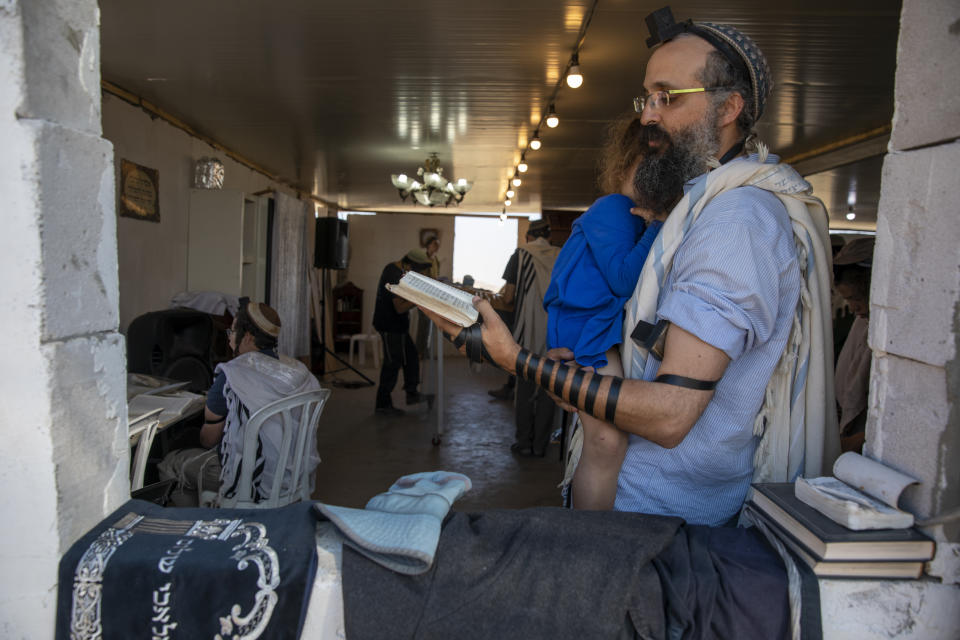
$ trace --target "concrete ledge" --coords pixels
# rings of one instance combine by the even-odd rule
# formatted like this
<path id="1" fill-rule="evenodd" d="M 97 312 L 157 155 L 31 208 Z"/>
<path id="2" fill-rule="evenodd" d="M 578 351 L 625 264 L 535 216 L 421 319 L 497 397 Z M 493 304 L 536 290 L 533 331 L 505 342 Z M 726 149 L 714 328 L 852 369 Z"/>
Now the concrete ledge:
<path id="1" fill-rule="evenodd" d="M 318 565 L 301 636 L 305 638 L 334 638 L 342 640 L 346 637 L 345 631 L 344 608 L 342 586 L 342 558 L 343 550 L 342 539 L 331 522 L 318 522 L 316 526 L 316 534 Z"/>
<path id="2" fill-rule="evenodd" d="M 823 640 L 875 640 L 897 638 L 903 640 L 956 640 L 960 631 L 960 588 L 929 580 L 853 580 L 821 579 L 819 583 L 823 632 Z"/>
<path id="3" fill-rule="evenodd" d="M 960 588 L 928 580 L 851 580 L 823 579 L 819 580 L 823 635 L 824 640 L 865 640 L 897 638 L 923 640 L 955 640 L 960 626 Z M 345 638 L 342 586 L 342 543 L 332 524 L 320 522 L 317 526 L 318 568 L 312 591 L 303 631 L 303 638 Z"/>

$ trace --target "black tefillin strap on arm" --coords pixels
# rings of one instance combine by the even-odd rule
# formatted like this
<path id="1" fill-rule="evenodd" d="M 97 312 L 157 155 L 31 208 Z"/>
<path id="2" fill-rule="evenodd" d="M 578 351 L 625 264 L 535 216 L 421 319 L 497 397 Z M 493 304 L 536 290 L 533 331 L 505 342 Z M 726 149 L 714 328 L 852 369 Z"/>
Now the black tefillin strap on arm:
<path id="1" fill-rule="evenodd" d="M 640 320 L 631 334 L 631 338 L 640 346 L 648 350 L 650 354 L 658 360 L 663 361 L 663 352 L 667 331 L 670 323 L 666 320 L 661 320 L 655 325 Z M 672 385 L 695 390 L 714 390 L 718 381 L 707 381 L 671 374 L 661 374 L 655 377 L 654 382 Z"/>
<path id="2" fill-rule="evenodd" d="M 463 329 L 455 338 L 451 339 L 448 335 L 444 334 L 454 345 L 458 350 L 465 345 L 465 351 L 468 358 L 471 362 L 482 363 L 485 359 L 493 364 L 493 361 L 483 345 L 482 338 L 482 325 L 480 321 Z"/>
<path id="3" fill-rule="evenodd" d="M 623 379 L 615 376 L 604 376 L 543 357 L 521 348 L 516 357 L 514 372 L 519 378 L 531 381 L 584 412 L 613 425 Z M 661 361 L 668 322 L 663 320 L 654 326 L 641 321 L 630 336 Z M 714 390 L 718 381 L 706 381 L 673 374 L 661 374 L 653 382 L 701 391 Z M 595 405 L 603 381 L 608 378 L 610 382 L 602 409 Z M 469 353 L 469 335 L 465 329 L 453 343 L 458 347 L 466 344 Z"/>
<path id="4" fill-rule="evenodd" d="M 588 372 L 548 358 L 544 358 L 525 349 L 518 352 L 515 364 L 515 372 L 518 377 L 531 381 L 569 403 L 583 409 L 587 413 L 612 424 L 614 420 L 622 379 L 614 376 L 602 376 L 594 372 Z M 599 414 L 596 400 L 602 382 L 605 377 L 611 380 L 603 410 Z M 578 402 L 588 375 L 589 376 L 582 403 Z M 569 390 L 565 395 L 564 391 L 568 378 L 570 378 Z"/>

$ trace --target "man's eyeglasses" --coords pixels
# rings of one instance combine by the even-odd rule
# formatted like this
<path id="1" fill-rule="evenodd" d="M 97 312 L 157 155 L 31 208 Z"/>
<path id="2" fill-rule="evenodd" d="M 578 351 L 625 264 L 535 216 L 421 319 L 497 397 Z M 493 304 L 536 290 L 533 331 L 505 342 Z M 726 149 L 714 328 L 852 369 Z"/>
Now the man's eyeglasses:
<path id="1" fill-rule="evenodd" d="M 636 113 L 642 113 L 646 104 L 653 109 L 657 109 L 669 106 L 673 97 L 674 96 L 694 93 L 709 92 L 729 89 L 729 87 L 700 87 L 698 88 L 661 90 L 651 93 L 645 96 L 635 97 L 633 100 L 634 108 Z"/>
<path id="2" fill-rule="evenodd" d="M 235 332 L 235 331 L 232 327 L 226 329 L 226 334 L 228 338 L 228 339 L 233 336 L 234 336 Z"/>

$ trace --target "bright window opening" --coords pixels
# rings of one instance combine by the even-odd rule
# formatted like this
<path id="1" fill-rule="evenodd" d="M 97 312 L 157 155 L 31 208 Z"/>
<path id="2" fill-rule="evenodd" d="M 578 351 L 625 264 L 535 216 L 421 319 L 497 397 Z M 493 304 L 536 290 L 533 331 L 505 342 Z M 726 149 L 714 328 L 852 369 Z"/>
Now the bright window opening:
<path id="1" fill-rule="evenodd" d="M 517 246 L 518 222 L 513 217 L 501 222 L 497 217 L 473 217 L 457 216 L 455 222 L 455 232 L 453 258 L 453 279 L 460 284 L 466 274 L 473 277 L 475 287 L 498 292 L 504 283 L 502 275 L 508 261 Z"/>

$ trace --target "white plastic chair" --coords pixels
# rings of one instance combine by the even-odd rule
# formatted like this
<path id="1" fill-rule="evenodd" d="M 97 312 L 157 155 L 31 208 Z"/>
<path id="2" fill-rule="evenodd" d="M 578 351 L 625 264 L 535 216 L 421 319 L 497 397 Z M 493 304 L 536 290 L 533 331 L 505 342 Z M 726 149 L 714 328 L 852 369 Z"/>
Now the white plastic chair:
<path id="1" fill-rule="evenodd" d="M 131 440 L 134 436 L 139 435 L 131 468 L 131 492 L 143 488 L 145 470 L 150 450 L 159 426 L 159 416 L 162 410 L 158 408 L 149 412 L 137 419 L 128 427 L 131 432 Z"/>
<path id="2" fill-rule="evenodd" d="M 228 498 L 217 492 L 203 490 L 202 482 L 203 468 L 198 475 L 198 483 L 201 507 L 212 505 L 228 508 L 272 508 L 310 499 L 311 485 L 307 467 L 308 457 L 307 446 L 312 440 L 309 436 L 316 431 L 323 408 L 331 393 L 328 388 L 296 394 L 268 404 L 250 416 L 245 425 L 241 468 L 236 490 L 233 496 Z M 257 503 L 252 480 L 259 441 L 259 433 L 263 423 L 278 414 L 282 416 L 282 437 L 276 469 L 277 476 L 272 481 L 271 494 Z M 291 469 L 290 486 L 283 488 L 283 478 L 287 469 Z"/>
<path id="3" fill-rule="evenodd" d="M 379 333 L 372 333 L 368 334 L 352 334 L 349 341 L 349 359 L 351 366 L 354 362 L 355 345 L 358 349 L 360 366 L 365 366 L 365 345 L 370 345 L 372 350 L 374 368 L 380 369 L 381 339 Z"/>

